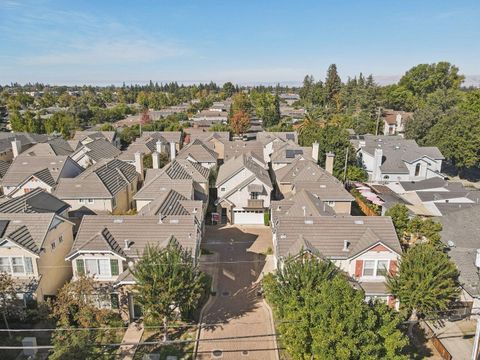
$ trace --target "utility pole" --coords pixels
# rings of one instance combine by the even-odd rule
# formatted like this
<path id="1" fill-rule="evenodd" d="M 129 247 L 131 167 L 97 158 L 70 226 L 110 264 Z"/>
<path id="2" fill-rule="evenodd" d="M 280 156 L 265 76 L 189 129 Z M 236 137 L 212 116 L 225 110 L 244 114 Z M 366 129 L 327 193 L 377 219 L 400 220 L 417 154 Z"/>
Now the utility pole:
<path id="1" fill-rule="evenodd" d="M 381 113 L 381 109 L 383 108 L 379 107 L 378 109 L 377 116 L 376 125 L 375 134 L 377 137 L 378 133 L 379 124 Z"/>
<path id="2" fill-rule="evenodd" d="M 348 159 L 349 151 L 349 147 L 347 147 L 346 155 L 345 159 L 344 172 L 343 180 L 344 184 L 346 182 L 347 170 Z"/>

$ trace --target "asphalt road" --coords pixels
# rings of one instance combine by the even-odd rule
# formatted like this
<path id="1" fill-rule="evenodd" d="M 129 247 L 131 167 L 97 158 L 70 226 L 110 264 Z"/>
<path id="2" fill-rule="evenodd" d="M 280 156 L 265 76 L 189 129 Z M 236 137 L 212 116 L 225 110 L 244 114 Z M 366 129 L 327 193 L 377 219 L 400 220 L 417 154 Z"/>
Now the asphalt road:
<path id="1" fill-rule="evenodd" d="M 270 312 L 263 300 L 257 293 L 258 287 L 255 283 L 262 270 L 265 263 L 265 256 L 259 253 L 272 246 L 271 231 L 268 227 L 260 226 L 242 227 L 226 226 L 222 227 L 212 226 L 207 228 L 202 247 L 211 251 L 212 255 L 201 256 L 201 268 L 214 277 L 213 287 L 217 294 L 210 300 L 205 309 L 202 320 L 202 324 L 215 324 L 201 329 L 197 355 L 197 359 L 276 359 L 276 345 Z M 212 341 L 221 338 L 226 339 Z"/>

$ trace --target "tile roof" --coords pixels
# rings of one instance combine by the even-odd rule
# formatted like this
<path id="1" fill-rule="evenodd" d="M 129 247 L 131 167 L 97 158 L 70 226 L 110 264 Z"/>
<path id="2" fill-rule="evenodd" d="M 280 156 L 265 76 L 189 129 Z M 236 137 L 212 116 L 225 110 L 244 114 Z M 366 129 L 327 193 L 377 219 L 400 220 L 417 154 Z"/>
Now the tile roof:
<path id="1" fill-rule="evenodd" d="M 87 169 L 81 174 L 75 178 L 71 179 L 61 179 L 55 191 L 55 195 L 61 199 L 84 198 L 110 198 L 114 196 L 129 184 L 133 183 L 138 177 L 136 170 L 134 165 L 118 159 L 104 159 Z"/>
<path id="2" fill-rule="evenodd" d="M 48 137 L 47 135 L 22 132 L 0 132 L 0 152 L 10 151 L 12 146 L 11 144 L 14 139 L 19 140 L 22 146 L 31 145 L 48 141 Z"/>
<path id="3" fill-rule="evenodd" d="M 43 143 L 38 143 L 26 150 L 23 154 L 26 154 L 36 156 L 49 156 L 60 155 L 67 156 L 72 154 L 73 150 L 70 144 L 65 140 L 61 138 L 55 138 Z"/>
<path id="4" fill-rule="evenodd" d="M 287 216 L 279 218 L 275 227 L 276 231 L 277 247 L 277 256 L 284 257 L 290 255 L 297 255 L 292 249 L 297 242 L 300 236 L 319 252 L 323 256 L 330 258 L 343 259 L 350 258 L 362 252 L 379 241 L 398 253 L 401 253 L 401 247 L 390 217 L 337 216 L 329 216 L 299 217 Z M 349 251 L 344 251 L 344 242 L 346 239 L 349 243 Z"/>
<path id="5" fill-rule="evenodd" d="M 2 179 L 6 173 L 9 167 L 10 167 L 10 163 L 8 163 L 4 161 L 0 160 L 0 179 Z"/>
<path id="6" fill-rule="evenodd" d="M 113 240 L 121 247 L 121 251 L 129 258 L 135 258 L 141 255 L 147 244 L 165 246 L 173 236 L 182 246 L 195 252 L 196 246 L 197 227 L 194 216 L 190 215 L 186 216 L 179 215 L 164 222 L 160 222 L 159 216 L 143 216 L 88 215 L 84 216 L 73 245 L 70 255 L 74 254 L 81 250 L 86 251 L 93 249 L 99 251 L 112 251 Z M 130 247 L 127 251 L 124 246 L 126 240 L 130 243 Z M 104 236 L 106 229 L 110 235 Z"/>
<path id="7" fill-rule="evenodd" d="M 285 199 L 277 201 L 272 201 L 271 209 L 272 217 L 274 221 L 280 217 L 285 216 L 331 216 L 335 215 L 335 211 L 333 209 L 310 192 L 302 189 L 298 192 Z"/>
<path id="8" fill-rule="evenodd" d="M 148 169 L 145 182 L 143 186 L 133 197 L 136 200 L 153 200 L 165 193 L 168 193 L 172 188 L 187 198 L 191 198 L 193 195 L 193 180 L 191 177 L 184 179 L 173 179 L 169 176 L 161 169 L 158 171 L 150 171 L 158 169 Z M 155 175 L 148 175 L 154 173 Z"/>
<path id="9" fill-rule="evenodd" d="M 225 142 L 224 153 L 224 160 L 225 162 L 240 155 L 245 153 L 249 153 L 255 156 L 260 160 L 263 161 L 264 157 L 264 151 L 263 144 L 259 141 L 252 140 L 252 141 L 235 140 L 233 141 L 229 141 Z"/>
<path id="10" fill-rule="evenodd" d="M 2 203 L 0 203 L 0 213 L 55 213 L 60 214 L 71 206 L 41 188 L 37 188 L 18 197 L 13 198 Z"/>
<path id="11" fill-rule="evenodd" d="M 78 153 L 85 150 L 86 155 L 96 162 L 102 159 L 110 159 L 115 158 L 121 154 L 122 152 L 110 142 L 102 138 L 103 139 L 98 139 L 90 142 L 77 149 L 74 153 Z"/>
<path id="12" fill-rule="evenodd" d="M 271 180 L 267 170 L 258 163 L 253 157 L 252 153 L 248 152 L 246 153 L 242 153 L 238 156 L 225 162 L 219 169 L 217 178 L 216 183 L 216 187 L 220 186 L 235 175 L 245 168 L 249 170 L 253 175 L 263 183 L 269 187 L 273 187 L 272 186 Z"/>
<path id="13" fill-rule="evenodd" d="M 216 152 L 210 148 L 202 141 L 196 138 L 194 141 L 183 147 L 177 155 L 176 159 L 187 159 L 190 157 L 196 161 L 202 163 L 206 162 L 215 163 L 217 162 L 217 158 L 218 156 Z"/>
<path id="14" fill-rule="evenodd" d="M 110 142 L 114 140 L 116 135 L 115 131 L 94 131 L 87 130 L 83 131 L 76 131 L 73 140 L 78 141 L 82 141 L 86 139 L 87 138 L 89 138 L 93 140 L 101 139 L 105 139 Z"/>
<path id="15" fill-rule="evenodd" d="M 295 142 L 293 143 L 298 143 L 298 136 L 296 132 L 270 132 L 265 131 L 261 132 L 256 133 L 256 139 L 265 145 L 275 140 L 279 140 L 283 142 L 285 142 L 289 140 Z"/>

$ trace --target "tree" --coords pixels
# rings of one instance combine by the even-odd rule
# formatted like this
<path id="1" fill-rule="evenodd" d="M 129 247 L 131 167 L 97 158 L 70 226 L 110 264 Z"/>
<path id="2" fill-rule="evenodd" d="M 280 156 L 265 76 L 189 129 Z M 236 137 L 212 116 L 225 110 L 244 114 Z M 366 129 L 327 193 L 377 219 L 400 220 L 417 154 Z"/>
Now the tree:
<path id="1" fill-rule="evenodd" d="M 391 292 L 399 299 L 401 308 L 410 315 L 409 335 L 412 335 L 414 322 L 417 321 L 419 316 L 439 316 L 438 311 L 442 311 L 447 310 L 449 305 L 458 298 L 460 291 L 458 280 L 458 271 L 455 265 L 451 262 L 446 254 L 430 243 L 423 243 L 414 246 L 407 250 L 400 261 L 398 274 L 388 276 L 387 285 Z"/>
<path id="2" fill-rule="evenodd" d="M 227 82 L 223 84 L 222 90 L 225 94 L 225 98 L 229 98 L 232 97 L 235 92 L 235 88 L 233 84 L 231 82 Z"/>
<path id="3" fill-rule="evenodd" d="M 307 257 L 296 260 L 291 258 L 286 260 L 283 267 L 279 268 L 276 273 L 265 277 L 264 284 L 267 300 L 272 306 L 276 316 L 279 320 L 278 326 L 285 346 L 292 359 L 363 359 L 367 358 L 374 359 L 386 358 L 393 359 L 407 359 L 402 354 L 404 346 L 409 342 L 399 330 L 401 319 L 394 311 L 379 303 L 365 303 L 363 293 L 354 289 L 331 262 L 320 260 L 314 257 Z"/>
<path id="4" fill-rule="evenodd" d="M 409 223 L 409 215 L 408 208 L 403 204 L 397 203 L 387 210 L 385 214 L 386 216 L 390 216 L 392 219 L 392 221 L 399 239 L 403 239 L 405 233 L 408 227 Z"/>
<path id="5" fill-rule="evenodd" d="M 141 306 L 146 317 L 153 321 L 164 323 L 164 338 L 166 342 L 168 335 L 168 326 L 170 322 L 177 318 L 179 314 L 186 314 L 196 307 L 203 292 L 204 276 L 199 270 L 193 259 L 191 251 L 183 249 L 173 237 L 164 249 L 157 246 L 147 246 L 141 258 L 136 264 L 132 272 L 137 282 L 135 286 L 136 293 L 136 299 Z"/>
<path id="6" fill-rule="evenodd" d="M 419 240 L 427 241 L 436 246 L 444 247 L 443 246 L 440 241 L 440 233 L 442 229 L 442 225 L 435 221 L 430 218 L 425 219 L 417 215 L 412 219 L 409 222 L 407 226 L 406 231 L 410 234 L 412 238 L 409 242 L 414 243 Z"/>
<path id="7" fill-rule="evenodd" d="M 115 342 L 116 336 L 116 330 L 104 329 L 124 326 L 120 316 L 112 310 L 98 308 L 97 303 L 104 300 L 110 301 L 110 295 L 108 289 L 99 287 L 92 277 L 83 276 L 66 284 L 59 291 L 51 314 L 57 321 L 57 327 L 76 329 L 71 331 L 58 331 L 53 333 L 53 353 L 48 357 L 55 360 L 65 360 L 72 359 L 76 360 L 91 359 L 108 359 L 112 354 L 106 354 L 104 349 L 97 345 Z M 96 327 L 104 328 L 102 331 L 80 330 L 84 328 L 94 328 Z"/>
<path id="8" fill-rule="evenodd" d="M 337 72 L 337 68 L 335 64 L 331 64 L 327 71 L 327 76 L 325 82 L 325 88 L 327 99 L 327 101 L 336 104 L 338 99 L 337 97 L 340 91 L 342 85 L 341 80 Z"/>
<path id="9" fill-rule="evenodd" d="M 247 94 L 243 92 L 239 92 L 234 95 L 231 107 L 231 114 L 234 114 L 240 111 L 244 111 L 243 112 L 248 114 L 251 112 L 252 108 L 252 104 Z"/>
<path id="10" fill-rule="evenodd" d="M 454 89 L 459 88 L 464 79 L 464 76 L 459 74 L 459 69 L 455 66 L 447 62 L 439 62 L 432 64 L 420 64 L 408 70 L 400 80 L 399 85 L 404 87 L 416 96 L 425 97 L 429 94 L 434 92 L 438 89 Z"/>
<path id="11" fill-rule="evenodd" d="M 249 129 L 250 125 L 250 116 L 245 112 L 240 110 L 233 114 L 233 115 L 230 120 L 230 127 L 232 130 L 234 134 L 239 135 L 243 134 Z"/>
<path id="12" fill-rule="evenodd" d="M 13 317 L 18 317 L 23 314 L 22 304 L 20 302 L 17 298 L 17 292 L 15 288 L 15 283 L 11 275 L 7 273 L 2 271 L 0 274 L 0 309 L 6 329 L 9 329 L 8 318 Z M 9 330 L 9 336 L 12 337 L 12 336 Z"/>

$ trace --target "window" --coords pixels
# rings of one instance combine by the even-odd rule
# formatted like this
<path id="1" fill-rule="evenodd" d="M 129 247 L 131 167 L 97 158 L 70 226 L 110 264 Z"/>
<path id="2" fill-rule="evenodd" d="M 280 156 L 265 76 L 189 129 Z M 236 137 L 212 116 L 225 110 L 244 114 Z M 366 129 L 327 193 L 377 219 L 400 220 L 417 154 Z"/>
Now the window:
<path id="1" fill-rule="evenodd" d="M 388 260 L 378 260 L 377 265 L 377 270 L 376 275 L 379 276 L 386 276 L 388 272 Z"/>
<path id="2" fill-rule="evenodd" d="M 375 270 L 375 261 L 373 260 L 366 260 L 364 261 L 363 276 L 374 276 Z"/>
<path id="3" fill-rule="evenodd" d="M 51 244 L 51 248 L 53 251 L 56 247 L 56 244 L 54 240 Z"/>
<path id="4" fill-rule="evenodd" d="M 79 199 L 79 203 L 85 203 L 85 199 Z"/>
<path id="5" fill-rule="evenodd" d="M 110 264 L 108 259 L 86 259 L 85 261 L 85 265 L 86 271 L 88 274 L 93 275 L 100 277 L 111 277 Z"/>
<path id="6" fill-rule="evenodd" d="M 387 276 L 388 272 L 389 261 L 387 260 L 364 260 L 363 276 Z"/>
<path id="7" fill-rule="evenodd" d="M 252 192 L 251 195 L 251 199 L 258 199 L 258 193 L 256 192 Z"/>
<path id="8" fill-rule="evenodd" d="M 61 243 L 63 242 L 63 236 L 61 235 L 58 240 L 60 244 Z"/>
<path id="9" fill-rule="evenodd" d="M 28 274 L 33 274 L 33 267 L 32 258 L 30 257 L 26 257 L 24 258 L 25 264 L 25 272 Z"/>
<path id="10" fill-rule="evenodd" d="M 89 199 L 87 200 L 89 204 L 93 204 L 94 203 L 94 199 Z"/>
<path id="11" fill-rule="evenodd" d="M 11 259 L 12 267 L 12 271 L 14 274 L 25 273 L 25 270 L 22 257 L 12 257 Z"/>
<path id="12" fill-rule="evenodd" d="M 11 271 L 10 266 L 10 262 L 8 257 L 0 257 L 0 272 L 5 272 L 10 273 Z"/>
<path id="13" fill-rule="evenodd" d="M 419 176 L 421 168 L 421 164 L 419 162 L 417 165 L 416 163 L 415 172 L 415 176 Z"/>
<path id="14" fill-rule="evenodd" d="M 224 192 L 225 191 L 225 187 L 222 187 L 221 186 L 220 191 Z"/>
<path id="15" fill-rule="evenodd" d="M 111 304 L 111 308 L 114 309 L 119 309 L 119 298 L 118 294 L 114 293 L 112 293 L 111 295 L 110 293 Z"/>
<path id="16" fill-rule="evenodd" d="M 112 208 L 116 208 L 117 204 L 116 199 L 114 196 L 112 199 Z"/>

